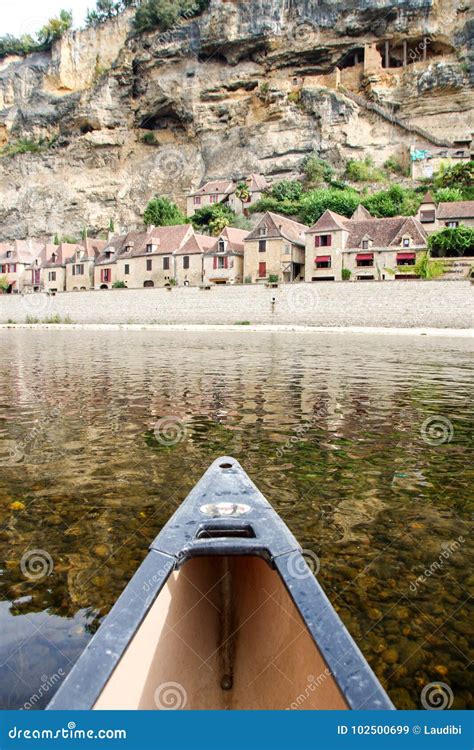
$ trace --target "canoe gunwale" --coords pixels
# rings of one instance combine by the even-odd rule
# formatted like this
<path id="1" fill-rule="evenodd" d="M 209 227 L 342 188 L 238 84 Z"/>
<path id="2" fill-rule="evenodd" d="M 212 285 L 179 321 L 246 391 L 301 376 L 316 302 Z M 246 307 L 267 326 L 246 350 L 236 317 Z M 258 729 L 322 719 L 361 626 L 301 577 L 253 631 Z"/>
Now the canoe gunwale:
<path id="1" fill-rule="evenodd" d="M 46 710 L 87 710 L 93 707 L 138 630 L 172 573 L 192 558 L 203 556 L 260 556 L 277 571 L 300 614 L 330 673 L 338 685 L 349 707 L 358 710 L 390 710 L 394 707 L 362 654 L 343 624 L 317 580 L 307 566 L 297 541 L 272 507 L 233 457 L 222 457 L 213 463 L 151 545 L 149 553 L 48 706 Z M 238 503 L 249 507 L 249 512 L 239 517 L 204 517 L 202 507 L 228 505 Z M 222 530 L 223 538 L 203 538 L 203 533 L 210 530 L 217 533 Z M 243 534 L 250 526 L 253 537 Z"/>

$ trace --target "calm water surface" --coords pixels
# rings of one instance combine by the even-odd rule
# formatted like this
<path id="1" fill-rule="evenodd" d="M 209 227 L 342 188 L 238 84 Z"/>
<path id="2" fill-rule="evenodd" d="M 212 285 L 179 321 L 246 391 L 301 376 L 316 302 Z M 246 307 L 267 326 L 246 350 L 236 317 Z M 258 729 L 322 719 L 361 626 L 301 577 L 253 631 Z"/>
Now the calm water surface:
<path id="1" fill-rule="evenodd" d="M 225 453 L 237 457 L 304 546 L 321 559 L 319 578 L 335 607 L 399 708 L 419 708 L 422 686 L 435 681 L 447 683 L 455 694 L 454 708 L 473 707 L 468 665 L 473 659 L 468 591 L 472 586 L 472 551 L 468 541 L 468 522 L 472 517 L 473 343 L 460 339 L 278 333 L 109 332 L 8 330 L 0 332 L 0 708 L 43 707 L 85 646 L 147 552 L 148 545 L 212 460 Z M 182 440 L 170 447 L 159 444 L 152 433 L 157 419 L 174 415 L 184 425 Z M 452 439 L 434 446 L 421 437 L 422 425 L 429 419 L 436 421 Z M 40 549 L 39 562 L 31 554 Z"/>

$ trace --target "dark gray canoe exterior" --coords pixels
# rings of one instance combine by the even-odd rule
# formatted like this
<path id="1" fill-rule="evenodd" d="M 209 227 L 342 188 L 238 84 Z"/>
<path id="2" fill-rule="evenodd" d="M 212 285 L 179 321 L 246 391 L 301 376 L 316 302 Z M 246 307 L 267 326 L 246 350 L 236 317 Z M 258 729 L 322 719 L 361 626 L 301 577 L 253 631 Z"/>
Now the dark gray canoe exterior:
<path id="1" fill-rule="evenodd" d="M 307 565 L 296 539 L 235 459 L 224 456 L 213 463 L 151 545 L 150 552 L 49 704 L 46 710 L 87 710 L 92 708 L 135 634 L 164 586 L 170 574 L 191 557 L 212 555 L 252 555 L 264 558 L 277 570 L 350 708 L 354 710 L 394 710 L 393 705 Z M 220 503 L 248 506 L 248 510 L 241 515 L 218 517 L 212 516 L 212 508 Z M 202 513 L 205 506 L 211 515 Z"/>

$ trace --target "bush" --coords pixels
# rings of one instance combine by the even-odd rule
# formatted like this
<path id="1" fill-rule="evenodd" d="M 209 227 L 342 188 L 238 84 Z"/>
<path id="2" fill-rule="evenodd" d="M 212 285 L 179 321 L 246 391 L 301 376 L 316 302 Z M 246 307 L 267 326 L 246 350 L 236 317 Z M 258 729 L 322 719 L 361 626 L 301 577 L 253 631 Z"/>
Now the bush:
<path id="1" fill-rule="evenodd" d="M 316 155 L 318 154 L 311 154 L 303 163 L 303 170 L 305 185 L 309 188 L 317 187 L 326 182 L 327 183 L 331 182 L 334 171 L 330 164 Z"/>
<path id="2" fill-rule="evenodd" d="M 127 288 L 126 283 L 123 281 L 115 281 L 112 286 L 113 289 L 122 289 Z"/>
<path id="3" fill-rule="evenodd" d="M 61 10 L 58 16 L 52 18 L 42 27 L 38 31 L 33 38 L 29 33 L 17 38 L 10 34 L 0 37 L 0 59 L 10 55 L 26 55 L 33 52 L 44 51 L 50 49 L 54 41 L 62 37 L 72 26 L 72 15 L 69 11 Z"/>
<path id="4" fill-rule="evenodd" d="M 275 284 L 279 282 L 279 276 L 276 274 L 269 274 L 268 278 L 268 282 L 271 284 Z"/>
<path id="5" fill-rule="evenodd" d="M 188 19 L 200 14 L 209 6 L 211 0 L 142 0 L 138 5 L 134 20 L 134 24 L 137 31 L 141 32 L 158 28 L 162 31 L 167 31 L 177 24 L 180 18 Z"/>
<path id="6" fill-rule="evenodd" d="M 278 201 L 299 201 L 303 193 L 303 187 L 300 181 L 292 180 L 284 180 L 273 184 L 271 191 L 271 197 Z"/>
<path id="7" fill-rule="evenodd" d="M 48 148 L 56 142 L 56 136 L 51 139 L 42 138 L 37 141 L 26 138 L 22 138 L 12 142 L 0 149 L 0 156 L 14 156 L 18 154 L 31 153 L 37 153 Z"/>
<path id="8" fill-rule="evenodd" d="M 435 184 L 440 187 L 471 188 L 474 184 L 474 160 L 469 162 L 463 162 L 440 171 L 436 177 Z"/>
<path id="9" fill-rule="evenodd" d="M 148 145 L 154 145 L 152 146 L 158 145 L 158 142 L 153 132 L 147 132 L 143 135 L 142 139 L 143 143 L 144 143 Z"/>
<path id="10" fill-rule="evenodd" d="M 279 213 L 293 217 L 299 217 L 300 215 L 302 206 L 300 201 L 290 201 L 286 200 L 281 202 L 272 197 L 265 197 L 253 204 L 249 208 L 249 213 L 264 213 L 268 211 Z"/>
<path id="11" fill-rule="evenodd" d="M 331 188 L 329 189 L 317 189 L 304 194 L 301 202 L 300 217 L 304 224 L 310 225 L 314 224 L 327 209 L 331 210 L 343 216 L 350 217 L 360 203 L 360 197 L 358 193 L 351 189 L 342 190 Z"/>
<path id="12" fill-rule="evenodd" d="M 462 225 L 456 228 L 447 228 L 438 232 L 433 233 L 428 239 L 428 247 L 432 255 L 439 257 L 445 257 L 468 256 L 474 254 L 474 228 Z"/>
<path id="13" fill-rule="evenodd" d="M 342 271 L 341 276 L 343 281 L 347 281 L 351 279 L 352 273 L 350 270 L 351 269 L 343 268 Z"/>
<path id="14" fill-rule="evenodd" d="M 444 187 L 446 188 L 441 188 L 435 191 L 434 198 L 438 202 L 446 202 L 463 201 L 463 192 L 460 188 L 456 187 Z"/>
<path id="15" fill-rule="evenodd" d="M 96 0 L 96 7 L 92 10 L 88 10 L 86 16 L 86 27 L 97 26 L 115 17 L 128 8 L 138 6 L 140 0 Z"/>
<path id="16" fill-rule="evenodd" d="M 389 172 L 395 174 L 403 176 L 409 176 L 409 169 L 393 156 L 392 156 L 384 162 L 384 169 Z"/>
<path id="17" fill-rule="evenodd" d="M 144 213 L 144 222 L 146 226 L 152 225 L 159 226 L 181 225 L 187 223 L 187 219 L 175 203 L 171 202 L 168 198 L 156 196 L 148 204 Z"/>
<path id="18" fill-rule="evenodd" d="M 219 235 L 225 227 L 230 225 L 236 218 L 234 212 L 227 206 L 220 203 L 206 206 L 195 212 L 191 219 L 194 228 L 198 231 L 205 231 L 214 236 Z"/>
<path id="19" fill-rule="evenodd" d="M 346 167 L 346 173 L 348 178 L 353 181 L 360 182 L 378 182 L 383 180 L 384 176 L 382 171 L 374 166 L 371 157 L 367 157 L 363 160 L 349 160 Z"/>
<path id="20" fill-rule="evenodd" d="M 362 200 L 362 204 L 366 207 L 373 216 L 381 218 L 402 215 L 415 215 L 421 203 L 421 194 L 417 193 L 411 189 L 405 189 L 397 185 L 393 185 L 389 190 L 376 192 Z"/>

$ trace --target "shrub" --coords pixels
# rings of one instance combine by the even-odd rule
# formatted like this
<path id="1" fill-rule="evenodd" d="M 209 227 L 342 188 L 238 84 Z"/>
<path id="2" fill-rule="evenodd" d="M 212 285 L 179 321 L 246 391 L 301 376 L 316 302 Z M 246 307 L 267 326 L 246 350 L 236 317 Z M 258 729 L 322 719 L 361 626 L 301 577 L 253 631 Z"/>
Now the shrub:
<path id="1" fill-rule="evenodd" d="M 8 279 L 6 275 L 1 275 L 0 278 L 0 293 L 4 293 L 8 289 L 10 285 Z"/>
<path id="2" fill-rule="evenodd" d="M 216 236 L 221 233 L 224 228 L 230 225 L 235 218 L 235 213 L 227 206 L 219 203 L 214 205 L 205 206 L 195 212 L 191 219 L 194 228 L 198 231 L 206 231 L 210 234 Z"/>
<path id="3" fill-rule="evenodd" d="M 399 215 L 414 215 L 418 210 L 421 200 L 421 194 L 417 193 L 411 189 L 404 189 L 398 185 L 394 185 L 388 190 L 379 191 L 363 199 L 362 203 L 370 212 L 374 217 L 389 217 Z"/>
<path id="4" fill-rule="evenodd" d="M 86 18 L 86 26 L 88 27 L 100 25 L 106 21 L 115 17 L 121 13 L 126 9 L 130 7 L 134 7 L 139 4 L 139 0 L 96 0 L 96 5 L 95 9 L 87 11 Z"/>
<path id="5" fill-rule="evenodd" d="M 326 182 L 327 183 L 331 182 L 334 171 L 331 165 L 323 159 L 319 158 L 317 154 L 312 154 L 304 161 L 302 166 L 304 175 L 305 185 L 309 188 L 317 187 Z"/>
<path id="6" fill-rule="evenodd" d="M 275 284 L 279 282 L 279 276 L 276 274 L 269 274 L 268 278 L 268 282 L 272 284 Z"/>
<path id="7" fill-rule="evenodd" d="M 253 204 L 248 209 L 250 213 L 263 213 L 268 211 L 280 213 L 285 215 L 299 217 L 301 212 L 301 202 L 297 201 L 279 201 L 271 197 L 265 197 Z"/>
<path id="8" fill-rule="evenodd" d="M 117 289 L 122 289 L 127 288 L 126 284 L 124 281 L 118 280 L 113 283 L 112 288 Z"/>
<path id="9" fill-rule="evenodd" d="M 438 232 L 433 233 L 428 239 L 428 247 L 431 253 L 438 257 L 445 257 L 468 256 L 474 253 L 474 228 L 462 225 L 456 228 L 447 228 Z"/>
<path id="10" fill-rule="evenodd" d="M 12 142 L 0 149 L 0 156 L 7 156 L 11 157 L 18 154 L 31 153 L 37 153 L 48 148 L 56 142 L 56 137 L 51 138 L 53 139 L 41 138 L 37 141 L 26 138 L 22 138 Z"/>
<path id="11" fill-rule="evenodd" d="M 360 198 L 358 193 L 352 189 L 340 190 L 333 188 L 328 189 L 317 189 L 304 194 L 301 203 L 300 217 L 303 222 L 308 225 L 312 225 L 318 220 L 325 210 L 329 209 L 343 216 L 350 217 L 360 203 Z"/>
<path id="12" fill-rule="evenodd" d="M 142 0 L 138 5 L 135 16 L 134 23 L 136 30 L 141 32 L 158 28 L 162 31 L 167 31 L 177 24 L 180 19 L 189 19 L 202 13 L 210 5 L 210 0 Z"/>
<path id="13" fill-rule="evenodd" d="M 171 202 L 168 198 L 156 196 L 148 204 L 144 213 L 144 222 L 146 226 L 152 225 L 159 226 L 181 225 L 187 223 L 187 219 L 175 203 Z"/>
<path id="14" fill-rule="evenodd" d="M 446 202 L 463 201 L 463 192 L 461 188 L 455 187 L 444 187 L 446 188 L 441 188 L 435 191 L 434 198 L 438 202 Z"/>
<path id="15" fill-rule="evenodd" d="M 142 139 L 143 143 L 144 143 L 148 145 L 154 145 L 152 146 L 158 145 L 158 142 L 153 132 L 147 132 L 143 135 Z"/>
<path id="16" fill-rule="evenodd" d="M 342 271 L 341 276 L 343 281 L 347 281 L 351 279 L 352 273 L 349 268 L 343 268 Z"/>
<path id="17" fill-rule="evenodd" d="M 460 187 L 472 188 L 474 181 L 474 161 L 463 162 L 445 169 L 441 169 L 435 180 L 435 184 L 440 187 L 447 187 L 462 188 Z"/>
<path id="18" fill-rule="evenodd" d="M 278 201 L 299 201 L 303 193 L 303 187 L 300 181 L 294 180 L 284 180 L 273 184 L 271 191 L 271 197 Z"/>
<path id="19" fill-rule="evenodd" d="M 0 37 L 0 59 L 10 55 L 26 55 L 36 51 L 44 51 L 50 49 L 54 41 L 62 37 L 72 26 L 72 15 L 69 11 L 61 10 L 58 16 L 49 19 L 47 23 L 37 31 L 34 37 L 29 34 L 25 34 L 20 37 L 15 37 L 9 34 Z"/>
<path id="20" fill-rule="evenodd" d="M 348 178 L 353 181 L 360 182 L 378 182 L 383 180 L 384 176 L 382 171 L 374 166 L 371 157 L 367 157 L 363 160 L 349 160 L 346 167 L 346 173 Z"/>
<path id="21" fill-rule="evenodd" d="M 385 161 L 384 165 L 384 169 L 389 172 L 395 174 L 403 176 L 409 176 L 409 168 L 402 163 L 393 156 L 391 156 Z"/>

